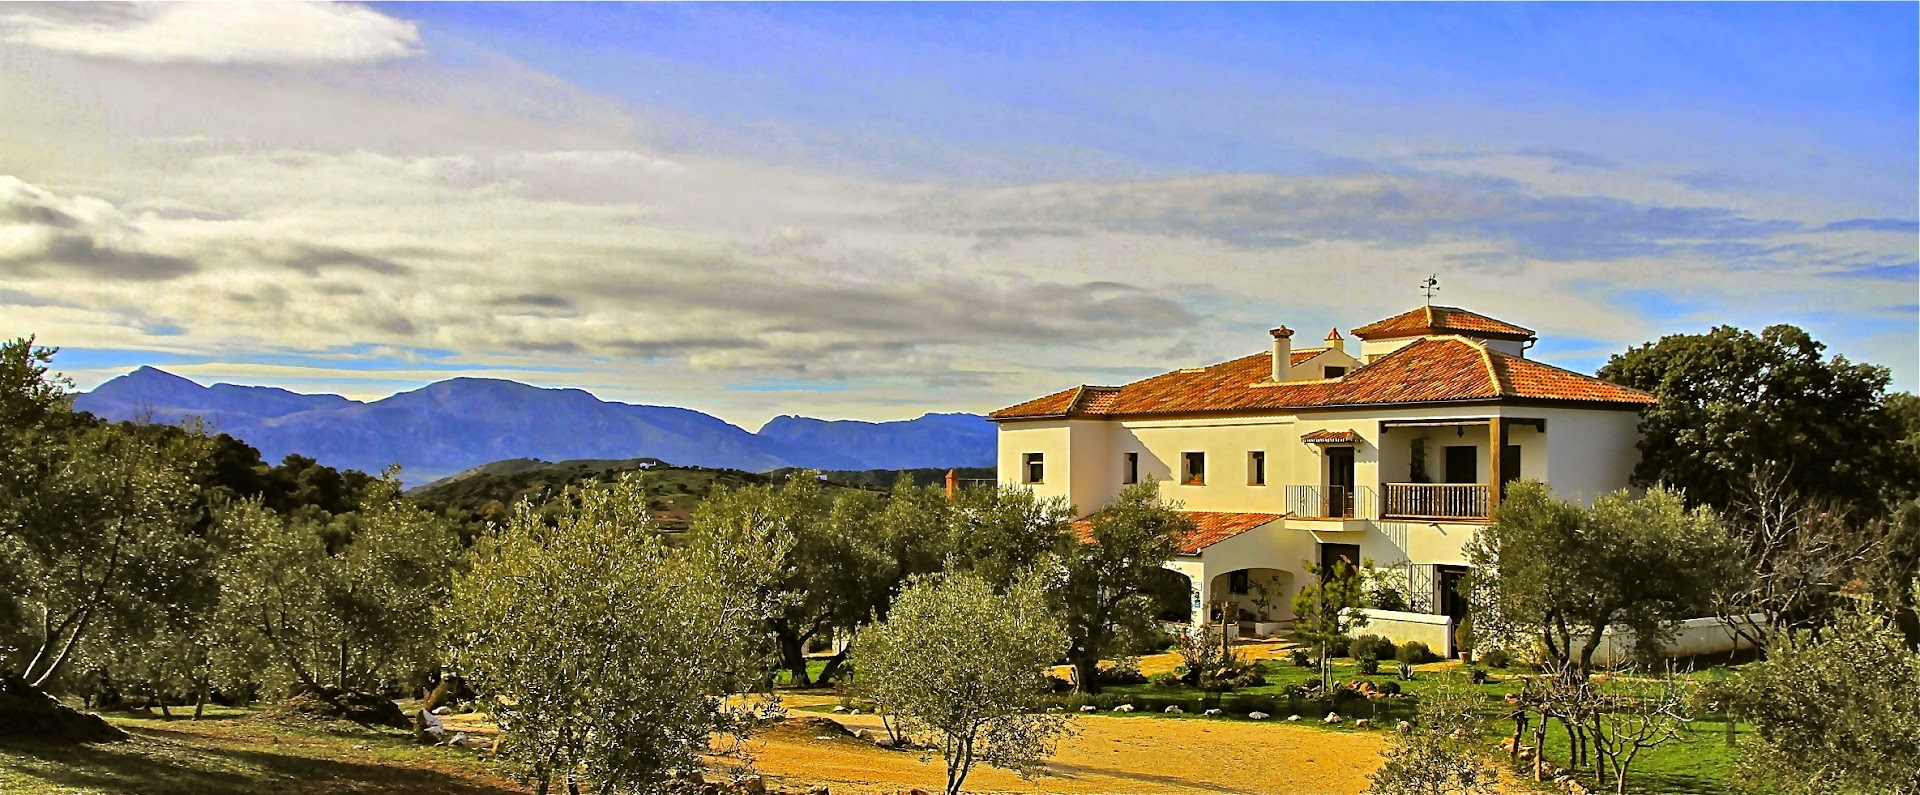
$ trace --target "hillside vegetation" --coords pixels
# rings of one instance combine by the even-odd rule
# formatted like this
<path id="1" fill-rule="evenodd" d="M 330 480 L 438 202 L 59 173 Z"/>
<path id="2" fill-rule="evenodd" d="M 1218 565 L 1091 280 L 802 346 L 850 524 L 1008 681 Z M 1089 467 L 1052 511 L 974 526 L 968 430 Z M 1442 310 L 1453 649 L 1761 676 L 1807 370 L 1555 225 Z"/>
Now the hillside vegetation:
<path id="1" fill-rule="evenodd" d="M 516 503 L 523 499 L 543 507 L 568 488 L 593 480 L 610 480 L 624 473 L 642 472 L 651 511 L 660 528 L 674 532 L 686 530 L 692 511 L 716 489 L 779 483 L 804 470 L 786 468 L 762 474 L 732 469 L 675 466 L 650 458 L 622 459 L 587 459 L 550 462 L 521 458 L 490 463 L 407 492 L 409 498 L 425 509 L 455 521 L 469 537 L 491 522 L 504 522 Z M 916 485 L 937 485 L 945 481 L 946 469 L 876 470 L 822 471 L 830 490 L 887 490 L 904 474 Z M 993 468 L 963 468 L 956 474 L 966 480 L 991 480 Z"/>

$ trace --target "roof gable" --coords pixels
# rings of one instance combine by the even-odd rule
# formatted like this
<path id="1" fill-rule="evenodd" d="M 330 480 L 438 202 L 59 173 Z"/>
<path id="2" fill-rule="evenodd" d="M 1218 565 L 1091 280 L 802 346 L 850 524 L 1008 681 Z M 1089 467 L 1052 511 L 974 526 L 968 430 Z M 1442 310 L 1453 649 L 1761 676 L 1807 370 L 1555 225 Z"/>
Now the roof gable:
<path id="1" fill-rule="evenodd" d="M 1532 330 L 1455 307 L 1428 305 L 1354 329 L 1353 335 L 1364 340 L 1387 339 L 1440 334 L 1457 334 L 1475 337 L 1524 340 L 1536 337 Z"/>

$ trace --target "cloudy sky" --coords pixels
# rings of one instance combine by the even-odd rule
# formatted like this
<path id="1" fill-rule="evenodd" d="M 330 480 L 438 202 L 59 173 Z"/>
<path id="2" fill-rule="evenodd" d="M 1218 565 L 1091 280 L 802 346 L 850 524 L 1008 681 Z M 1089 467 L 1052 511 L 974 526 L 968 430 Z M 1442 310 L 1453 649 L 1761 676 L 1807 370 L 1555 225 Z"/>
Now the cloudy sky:
<path id="1" fill-rule="evenodd" d="M 1799 323 L 1842 354 L 1891 366 L 1898 389 L 1917 386 L 1920 76 L 1914 4 L 1806 5 L 757 6 L 753 5 L 5 5 L 0 5 L 0 333 L 62 346 L 59 363 L 83 388 L 146 363 L 196 378 L 376 397 L 461 374 L 587 388 L 607 399 L 697 407 L 752 429 L 776 413 L 891 420 L 933 411 L 982 411 L 1078 383 L 1115 383 L 1261 350 L 1270 326 L 1347 329 L 1418 305 L 1417 282 L 1437 271 L 1446 302 L 1538 329 L 1538 357 L 1588 372 L 1631 343 L 1720 324 Z"/>

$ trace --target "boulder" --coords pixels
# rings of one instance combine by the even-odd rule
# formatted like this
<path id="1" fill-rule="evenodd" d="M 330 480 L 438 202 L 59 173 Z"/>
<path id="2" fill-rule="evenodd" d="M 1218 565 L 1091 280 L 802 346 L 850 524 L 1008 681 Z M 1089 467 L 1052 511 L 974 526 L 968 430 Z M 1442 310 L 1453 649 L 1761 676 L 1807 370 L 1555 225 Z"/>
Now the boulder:
<path id="1" fill-rule="evenodd" d="M 1253 711 L 1248 714 L 1248 718 L 1255 720 L 1265 720 L 1270 717 L 1268 714 L 1260 711 Z"/>
<path id="2" fill-rule="evenodd" d="M 1329 712 L 1323 720 L 1323 723 L 1329 725 L 1336 725 L 1341 723 L 1344 719 L 1336 712 Z"/>
<path id="3" fill-rule="evenodd" d="M 1289 722 L 1297 722 L 1301 720 L 1301 716 L 1297 714 L 1294 714 L 1289 716 L 1286 720 Z"/>
<path id="4" fill-rule="evenodd" d="M 1358 729 L 1371 729 L 1371 723 L 1370 719 L 1356 719 L 1353 726 Z"/>
<path id="5" fill-rule="evenodd" d="M 1183 714 L 1184 710 L 1178 705 L 1170 705 L 1163 710 L 1164 714 Z"/>
<path id="6" fill-rule="evenodd" d="M 1131 704 L 1123 704 L 1113 708 L 1113 712 L 1127 713 L 1131 713 L 1135 711 L 1135 707 Z"/>
<path id="7" fill-rule="evenodd" d="M 1081 713 L 1093 713 L 1098 711 L 1098 707 L 1091 705 L 1085 705 L 1080 708 Z"/>
<path id="8" fill-rule="evenodd" d="M 1409 721 L 1402 720 L 1397 723 L 1395 728 L 1398 733 L 1403 734 L 1407 734 L 1411 732 L 1413 727 Z"/>
<path id="9" fill-rule="evenodd" d="M 1205 710 L 1202 716 L 1209 717 L 1218 717 L 1224 714 L 1222 709 L 1217 708 Z"/>

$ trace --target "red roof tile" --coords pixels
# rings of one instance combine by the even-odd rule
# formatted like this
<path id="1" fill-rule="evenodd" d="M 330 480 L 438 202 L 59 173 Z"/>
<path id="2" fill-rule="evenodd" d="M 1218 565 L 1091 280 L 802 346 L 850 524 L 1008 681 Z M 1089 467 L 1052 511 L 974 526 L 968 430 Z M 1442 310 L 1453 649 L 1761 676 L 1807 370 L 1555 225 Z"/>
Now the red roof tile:
<path id="1" fill-rule="evenodd" d="M 1353 430 L 1338 431 L 1324 430 L 1315 430 L 1301 436 L 1302 443 L 1313 444 L 1337 444 L 1356 443 L 1360 441 L 1360 436 Z"/>
<path id="2" fill-rule="evenodd" d="M 1205 548 L 1271 522 L 1284 518 L 1282 514 L 1187 511 L 1179 512 L 1191 521 L 1195 528 L 1182 539 L 1179 555 L 1197 555 Z M 1077 537 L 1084 543 L 1091 541 L 1092 527 L 1090 519 L 1079 519 L 1072 524 Z"/>
<path id="3" fill-rule="evenodd" d="M 1363 339 L 1386 339 L 1437 334 L 1462 334 L 1481 338 L 1532 339 L 1535 335 L 1531 330 L 1455 307 L 1435 306 L 1424 306 L 1353 330 L 1354 336 Z"/>
<path id="4" fill-rule="evenodd" d="M 1608 403 L 1631 409 L 1654 404 L 1655 399 L 1649 394 L 1496 351 L 1470 339 L 1458 337 L 1431 337 L 1410 343 L 1337 379 L 1274 383 L 1271 379 L 1270 353 L 1260 353 L 1208 367 L 1175 371 L 1120 387 L 1082 387 L 1057 393 L 991 413 L 996 420 L 1075 416 L 1104 417 L 1216 412 L 1277 412 L 1341 406 L 1417 404 L 1511 399 Z M 1090 400 L 1081 396 L 1092 389 L 1098 396 Z"/>

